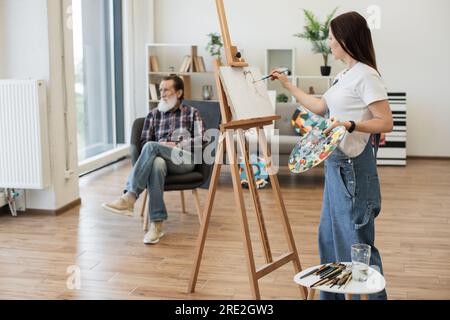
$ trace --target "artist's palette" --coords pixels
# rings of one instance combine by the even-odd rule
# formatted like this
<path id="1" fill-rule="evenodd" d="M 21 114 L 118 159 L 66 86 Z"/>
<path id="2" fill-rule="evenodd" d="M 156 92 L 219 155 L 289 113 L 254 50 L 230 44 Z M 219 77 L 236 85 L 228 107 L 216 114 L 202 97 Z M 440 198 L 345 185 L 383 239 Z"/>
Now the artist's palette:
<path id="1" fill-rule="evenodd" d="M 309 125 L 305 127 L 304 134 L 292 152 L 288 164 L 290 171 L 294 173 L 302 173 L 307 171 L 318 165 L 327 159 L 335 150 L 346 135 L 346 129 L 342 126 L 334 128 L 327 136 L 323 134 L 323 130 L 327 128 L 331 123 L 330 121 L 306 111 L 306 116 L 302 117 L 304 123 L 308 123 Z M 313 120 L 309 119 L 308 115 L 314 116 Z"/>

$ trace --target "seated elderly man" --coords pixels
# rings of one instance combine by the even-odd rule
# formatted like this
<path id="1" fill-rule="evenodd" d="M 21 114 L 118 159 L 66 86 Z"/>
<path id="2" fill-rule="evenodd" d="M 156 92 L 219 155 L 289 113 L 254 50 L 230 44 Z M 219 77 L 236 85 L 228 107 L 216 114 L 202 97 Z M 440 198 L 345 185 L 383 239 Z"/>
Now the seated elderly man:
<path id="1" fill-rule="evenodd" d="M 115 213 L 124 214 L 129 216 L 133 215 L 135 202 L 141 193 L 148 187 L 150 196 L 149 207 L 150 228 L 143 240 L 145 244 L 157 244 L 164 235 L 162 228 L 163 221 L 167 220 L 168 216 L 163 196 L 166 177 L 168 173 L 175 174 L 185 174 L 193 171 L 195 166 L 193 159 L 193 146 L 203 147 L 204 126 L 199 112 L 195 108 L 182 104 L 184 97 L 184 84 L 182 79 L 173 75 L 164 78 L 160 85 L 161 100 L 157 108 L 150 112 L 146 118 L 142 134 L 141 141 L 143 148 L 139 158 L 129 175 L 124 194 L 116 200 L 110 203 L 103 204 L 104 208 Z"/>

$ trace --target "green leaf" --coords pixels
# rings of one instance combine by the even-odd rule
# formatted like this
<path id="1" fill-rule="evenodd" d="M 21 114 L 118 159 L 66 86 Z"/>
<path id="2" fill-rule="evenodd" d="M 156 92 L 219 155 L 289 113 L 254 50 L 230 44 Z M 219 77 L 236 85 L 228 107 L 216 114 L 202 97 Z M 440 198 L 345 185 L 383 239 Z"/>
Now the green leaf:
<path id="1" fill-rule="evenodd" d="M 221 53 L 221 49 L 223 46 L 222 39 L 221 41 L 221 36 L 217 33 L 210 33 L 206 35 L 209 37 L 209 42 L 207 43 L 206 50 L 214 57 L 218 57 L 216 58 L 220 59 Z"/>
<path id="2" fill-rule="evenodd" d="M 312 43 L 312 51 L 315 53 L 319 53 L 323 55 L 325 65 L 327 65 L 328 55 L 331 54 L 331 50 L 328 46 L 329 28 L 332 20 L 334 16 L 337 11 L 338 7 L 336 7 L 327 17 L 323 24 L 318 20 L 312 12 L 306 9 L 303 9 L 306 24 L 305 24 L 303 32 L 294 34 L 293 36 L 308 40 Z"/>

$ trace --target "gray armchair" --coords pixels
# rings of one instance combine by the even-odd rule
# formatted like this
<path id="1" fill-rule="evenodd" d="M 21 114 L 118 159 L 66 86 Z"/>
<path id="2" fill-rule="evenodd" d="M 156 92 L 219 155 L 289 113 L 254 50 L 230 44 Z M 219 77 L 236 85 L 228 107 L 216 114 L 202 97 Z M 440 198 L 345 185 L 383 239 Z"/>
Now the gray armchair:
<path id="1" fill-rule="evenodd" d="M 167 175 L 165 186 L 165 191 L 181 191 L 181 197 L 182 212 L 186 214 L 184 195 L 184 191 L 192 190 L 195 198 L 195 202 L 200 222 L 201 220 L 201 208 L 197 189 L 202 188 L 207 189 L 209 186 L 213 165 L 204 163 L 196 165 L 194 172 L 178 175 Z M 183 104 L 196 108 L 200 113 L 205 126 L 205 130 L 212 129 L 219 129 L 221 119 L 220 106 L 218 102 L 185 100 Z M 140 140 L 145 120 L 145 118 L 137 118 L 133 124 L 131 138 L 131 156 L 133 165 L 135 164 L 141 152 L 141 145 Z M 144 202 L 141 211 L 141 216 L 145 216 L 144 223 L 144 230 L 148 230 L 148 215 L 144 214 L 149 191 L 145 191 Z M 214 144 L 213 148 L 213 157 L 217 146 L 217 138 L 210 142 Z"/>

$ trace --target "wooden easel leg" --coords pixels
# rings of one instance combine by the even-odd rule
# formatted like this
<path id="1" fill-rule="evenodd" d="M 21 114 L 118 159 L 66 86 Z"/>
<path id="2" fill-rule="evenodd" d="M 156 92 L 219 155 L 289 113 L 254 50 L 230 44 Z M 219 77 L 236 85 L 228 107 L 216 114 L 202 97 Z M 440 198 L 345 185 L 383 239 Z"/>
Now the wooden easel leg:
<path id="1" fill-rule="evenodd" d="M 195 258 L 194 263 L 192 270 L 188 289 L 188 293 L 194 293 L 198 277 L 199 272 L 208 229 L 213 205 L 221 170 L 223 160 L 224 146 L 224 134 L 222 133 L 219 139 L 218 145 L 216 153 L 215 163 L 212 174 L 210 186 L 207 198 L 202 217 L 201 228 L 199 232 Z"/>
<path id="2" fill-rule="evenodd" d="M 293 252 L 295 257 L 293 261 L 294 265 L 294 269 L 295 275 L 303 270 L 302 269 L 295 242 L 287 213 L 283 199 L 281 193 L 279 182 L 277 176 L 273 171 L 273 165 L 271 155 L 268 149 L 267 139 L 265 135 L 264 128 L 260 128 L 257 129 L 259 144 L 260 147 L 263 152 L 263 156 L 266 162 L 267 168 L 268 170 L 273 192 L 278 206 L 281 214 L 281 218 L 284 231 L 289 248 L 291 252 Z M 303 299 L 307 299 L 307 292 L 306 288 L 299 286 Z"/>
<path id="3" fill-rule="evenodd" d="M 248 150 L 246 146 L 245 136 L 242 129 L 237 129 L 238 138 L 238 142 L 244 158 L 245 170 L 247 177 L 249 185 L 249 189 L 251 193 L 253 200 L 255 211 L 257 218 L 263 249 L 265 256 L 266 262 L 269 263 L 273 262 L 273 259 L 271 251 L 270 244 L 268 238 L 260 201 L 254 177 L 254 175 L 249 156 Z"/>
<path id="4" fill-rule="evenodd" d="M 248 222 L 248 218 L 246 212 L 242 188 L 240 181 L 239 169 L 238 167 L 236 150 L 234 144 L 233 131 L 227 129 L 226 134 L 227 155 L 229 159 L 232 177 L 235 200 L 239 210 L 241 213 L 241 223 L 243 231 L 247 262 L 249 277 L 253 298 L 256 300 L 260 300 L 260 294 L 257 275 L 256 277 L 256 270 Z"/>

